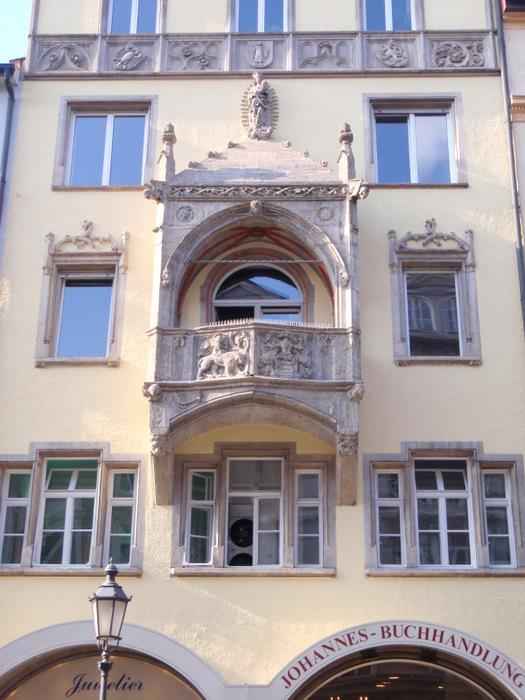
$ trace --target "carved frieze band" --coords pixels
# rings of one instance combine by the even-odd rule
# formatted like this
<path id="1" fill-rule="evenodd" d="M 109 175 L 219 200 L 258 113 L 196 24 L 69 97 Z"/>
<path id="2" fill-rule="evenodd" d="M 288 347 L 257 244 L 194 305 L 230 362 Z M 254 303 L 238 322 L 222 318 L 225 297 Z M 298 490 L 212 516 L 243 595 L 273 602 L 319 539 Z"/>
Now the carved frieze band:
<path id="1" fill-rule="evenodd" d="M 44 74 L 65 72 L 80 75 L 93 73 L 117 72 L 123 75 L 135 73 L 192 73 L 196 75 L 230 70 L 251 72 L 257 70 L 287 72 L 359 72 L 367 70 L 391 71 L 414 70 L 449 71 L 495 69 L 497 65 L 488 32 L 459 32 L 452 35 L 442 32 L 419 32 L 397 33 L 394 40 L 389 32 L 339 32 L 335 33 L 304 34 L 298 33 L 271 35 L 233 35 L 223 34 L 134 36 L 132 41 L 109 35 L 72 35 L 50 36 L 42 35 L 32 38 L 28 73 Z"/>
<path id="2" fill-rule="evenodd" d="M 266 185 L 212 186 L 184 186 L 170 185 L 162 181 L 152 180 L 144 192 L 146 198 L 158 201 L 175 201 L 181 199 L 233 199 L 237 198 L 253 200 L 259 198 L 292 199 L 327 199 L 331 200 L 344 199 L 349 193 L 348 187 L 344 185 L 327 186 L 323 185 L 297 185 L 293 186 L 277 185 Z"/>

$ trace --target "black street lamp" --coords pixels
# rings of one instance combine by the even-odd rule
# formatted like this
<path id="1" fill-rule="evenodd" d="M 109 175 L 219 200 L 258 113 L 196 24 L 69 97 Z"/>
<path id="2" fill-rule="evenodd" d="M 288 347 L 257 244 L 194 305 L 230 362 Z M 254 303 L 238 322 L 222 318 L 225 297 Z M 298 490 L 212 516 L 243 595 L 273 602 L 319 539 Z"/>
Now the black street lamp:
<path id="1" fill-rule="evenodd" d="M 115 577 L 119 573 L 111 558 L 109 564 L 105 570 L 106 580 L 93 595 L 89 600 L 92 604 L 92 608 L 95 631 L 98 646 L 101 651 L 102 660 L 98 664 L 101 673 L 100 684 L 100 700 L 106 700 L 108 674 L 114 664 L 109 660 L 110 652 L 116 650 L 121 639 L 120 634 L 127 606 L 131 599 L 127 597 L 120 585 L 115 582 Z"/>

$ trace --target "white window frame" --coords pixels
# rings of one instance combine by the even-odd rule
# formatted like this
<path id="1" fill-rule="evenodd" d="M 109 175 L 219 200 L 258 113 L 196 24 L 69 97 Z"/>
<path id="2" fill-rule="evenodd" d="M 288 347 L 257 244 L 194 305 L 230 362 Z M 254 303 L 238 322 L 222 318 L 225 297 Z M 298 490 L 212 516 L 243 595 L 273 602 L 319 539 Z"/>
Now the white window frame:
<path id="1" fill-rule="evenodd" d="M 71 120 L 70 127 L 70 132 L 68 141 L 69 147 L 67 161 L 67 182 L 68 186 L 73 188 L 80 187 L 107 187 L 111 186 L 122 187 L 131 187 L 142 186 L 143 183 L 127 185 L 110 185 L 110 179 L 112 160 L 112 150 L 114 131 L 115 117 L 128 116 L 144 116 L 144 129 L 142 149 L 141 180 L 145 180 L 145 166 L 147 157 L 148 145 L 148 132 L 149 126 L 147 113 L 143 111 L 131 111 L 111 112 L 107 111 L 83 112 L 78 111 L 74 114 Z M 104 152 L 103 157 L 103 166 L 101 182 L 88 185 L 71 185 L 74 151 L 74 142 L 77 119 L 84 117 L 105 117 L 106 119 Z"/>
<path id="2" fill-rule="evenodd" d="M 11 534 L 5 532 L 7 509 L 12 506 L 22 506 L 26 508 L 26 512 L 22 546 L 26 543 L 31 498 L 32 476 L 32 471 L 29 469 L 5 469 L 3 472 L 0 508 L 0 567 L 6 567 L 13 568 L 20 567 L 21 562 L 11 563 L 2 563 L 3 550 L 4 546 L 4 536 Z M 27 498 L 9 498 L 8 493 L 10 479 L 12 475 L 29 475 L 29 494 Z"/>
<path id="3" fill-rule="evenodd" d="M 484 453 L 482 443 L 402 443 L 401 454 L 383 454 L 363 455 L 363 477 L 365 502 L 370 506 L 365 509 L 365 547 L 367 573 L 372 576 L 411 576 L 450 575 L 455 572 L 459 575 L 479 575 L 485 572 L 489 575 L 496 571 L 502 574 L 525 571 L 525 518 L 522 505 L 525 501 L 525 478 L 523 464 L 523 455 L 488 455 Z M 448 564 L 448 558 L 438 565 L 420 564 L 417 497 L 435 498 L 441 495 L 454 499 L 456 491 L 416 490 L 416 465 L 418 458 L 433 462 L 437 469 L 443 460 L 458 460 L 466 462 L 467 488 L 460 493 L 468 502 L 470 560 L 470 565 Z M 392 503 L 401 508 L 402 564 L 385 564 L 380 561 L 378 505 L 390 504 L 390 499 L 378 499 L 377 474 L 400 474 L 402 481 L 399 492 L 399 502 L 395 498 Z M 486 506 L 504 506 L 507 510 L 509 545 L 511 553 L 511 564 L 491 563 L 489 549 L 490 543 L 487 524 Z M 505 475 L 505 499 L 486 499 L 484 495 L 484 476 L 495 473 Z M 440 530 L 442 538 L 446 539 L 446 520 Z"/>
<path id="4" fill-rule="evenodd" d="M 452 355 L 449 357 L 463 357 L 465 354 L 465 339 L 462 309 L 463 307 L 461 292 L 461 284 L 459 271 L 453 268 L 447 269 L 403 268 L 404 291 L 405 333 L 407 353 L 409 357 L 417 358 L 417 355 L 412 355 L 410 344 L 410 319 L 407 275 L 428 274 L 434 275 L 443 274 L 454 276 L 459 348 L 459 355 Z M 435 309 L 423 297 L 419 297 L 429 308 L 434 330 L 439 331 L 439 327 L 444 321 L 441 313 L 443 308 Z M 425 330 L 423 329 L 413 329 L 416 330 Z"/>
<path id="5" fill-rule="evenodd" d="M 406 540 L 405 525 L 404 502 L 404 477 L 403 470 L 397 469 L 378 469 L 374 471 L 375 516 L 376 528 L 376 542 L 378 565 L 381 568 L 402 568 L 406 567 Z M 382 536 L 388 536 L 392 533 L 381 533 L 379 524 L 380 520 L 379 511 L 381 507 L 388 507 L 397 508 L 399 512 L 400 532 L 400 549 L 401 555 L 399 564 L 385 564 L 381 562 L 381 546 L 380 544 Z M 378 477 L 383 474 L 396 475 L 398 480 L 398 498 L 380 498 L 379 493 Z"/>
<path id="6" fill-rule="evenodd" d="M 131 0 L 132 4 L 131 6 L 129 34 L 137 34 L 138 14 L 140 0 Z M 112 34 L 111 27 L 114 0 L 108 0 L 107 30 L 107 34 Z M 155 31 L 159 33 L 160 4 L 159 0 L 157 0 L 157 5 L 155 25 Z"/>
<path id="7" fill-rule="evenodd" d="M 114 269 L 105 271 L 102 267 L 99 271 L 94 269 L 83 272 L 79 270 L 64 270 L 58 272 L 58 288 L 56 298 L 57 307 L 55 314 L 55 326 L 53 334 L 53 356 L 58 358 L 58 352 L 62 327 L 62 314 L 66 282 L 69 280 L 76 280 L 80 281 L 92 279 L 94 280 L 111 279 L 111 302 L 108 317 L 108 321 L 105 354 L 98 357 L 109 357 L 111 345 L 114 343 L 115 315 L 115 299 L 117 271 Z"/>
<path id="8" fill-rule="evenodd" d="M 112 468 L 108 470 L 107 479 L 107 502 L 105 524 L 104 553 L 104 561 L 109 561 L 111 554 L 111 539 L 113 535 L 111 528 L 112 511 L 114 507 L 124 506 L 132 508 L 132 514 L 130 538 L 130 558 L 128 562 L 114 562 L 121 568 L 130 566 L 132 558 L 132 551 L 135 539 L 136 525 L 137 496 L 138 484 L 138 469 Z M 125 475 L 132 474 L 134 478 L 133 481 L 133 495 L 129 497 L 117 497 L 113 496 L 114 481 L 116 475 Z"/>
<path id="9" fill-rule="evenodd" d="M 184 561 L 185 565 L 194 566 L 210 566 L 212 563 L 215 528 L 215 519 L 217 484 L 217 474 L 215 469 L 203 467 L 202 469 L 191 469 L 188 471 L 187 490 L 187 508 L 185 534 L 184 557 Z M 206 562 L 194 562 L 190 561 L 189 554 L 191 550 L 191 540 L 194 535 L 191 532 L 191 527 L 192 513 L 195 508 L 208 511 L 208 533 L 206 538 L 208 541 L 207 547 L 209 552 Z M 212 477 L 213 482 L 211 499 L 198 500 L 192 498 L 193 477 L 198 474 L 206 474 Z"/>
<path id="10" fill-rule="evenodd" d="M 294 476 L 295 484 L 294 525 L 294 565 L 298 568 L 323 568 L 324 512 L 323 506 L 324 500 L 323 486 L 324 488 L 322 471 L 318 469 L 297 469 Z M 301 536 L 299 533 L 299 510 L 303 507 L 316 507 L 318 510 L 318 522 L 319 532 L 317 533 L 318 549 L 318 564 L 306 564 L 299 562 L 299 540 Z M 299 498 L 299 481 L 300 475 L 306 475 L 316 474 L 318 478 L 318 496 L 315 498 Z"/>
<path id="11" fill-rule="evenodd" d="M 43 481 L 37 526 L 37 535 L 35 544 L 33 565 L 44 568 L 54 567 L 63 568 L 85 568 L 91 566 L 93 551 L 97 533 L 97 515 L 99 511 L 100 487 L 100 464 L 96 469 L 96 481 L 94 490 L 76 490 L 72 488 L 61 490 L 48 490 L 47 463 L 42 475 Z M 54 499 L 66 500 L 66 507 L 64 527 L 63 531 L 62 560 L 60 564 L 56 563 L 46 564 L 41 562 L 41 554 L 44 530 L 44 520 L 46 501 Z M 87 562 L 80 564 L 70 564 L 70 558 L 73 529 L 74 506 L 75 500 L 81 498 L 93 498 L 93 516 L 90 545 L 90 555 Z M 95 458 L 74 458 L 74 462 L 78 462 L 79 466 L 71 468 L 75 485 L 80 472 L 83 468 L 81 462 L 93 462 Z M 49 479 L 54 469 L 50 469 Z M 64 461 L 73 461 L 66 458 Z"/>
<path id="12" fill-rule="evenodd" d="M 265 33 L 265 0 L 257 0 L 258 11 L 257 24 L 257 33 Z M 289 31 L 288 26 L 289 4 L 293 0 L 282 0 L 283 4 L 283 27 L 280 33 L 284 33 Z M 235 4 L 235 31 L 239 33 L 239 4 L 240 0 L 234 0 Z"/>
<path id="13" fill-rule="evenodd" d="M 385 7 L 385 30 L 369 30 L 372 31 L 393 31 L 392 0 L 383 0 Z M 410 30 L 401 30 L 404 31 L 411 31 L 415 29 L 416 25 L 415 0 L 410 0 L 411 26 Z M 365 26 L 365 30 L 369 31 L 366 26 L 367 18 L 367 4 L 368 0 L 363 0 L 363 22 Z"/>

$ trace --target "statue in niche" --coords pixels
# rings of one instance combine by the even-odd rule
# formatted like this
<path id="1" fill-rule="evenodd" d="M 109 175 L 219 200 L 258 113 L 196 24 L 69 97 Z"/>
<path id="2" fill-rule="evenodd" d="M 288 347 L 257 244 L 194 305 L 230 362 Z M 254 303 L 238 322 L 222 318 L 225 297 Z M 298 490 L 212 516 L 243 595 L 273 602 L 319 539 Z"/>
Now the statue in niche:
<path id="1" fill-rule="evenodd" d="M 243 98 L 242 108 L 243 114 L 243 123 L 248 133 L 248 137 L 252 139 L 267 139 L 271 137 L 277 120 L 277 100 L 275 92 L 263 78 L 261 73 L 256 72 L 253 75 L 254 82 L 246 91 Z"/>

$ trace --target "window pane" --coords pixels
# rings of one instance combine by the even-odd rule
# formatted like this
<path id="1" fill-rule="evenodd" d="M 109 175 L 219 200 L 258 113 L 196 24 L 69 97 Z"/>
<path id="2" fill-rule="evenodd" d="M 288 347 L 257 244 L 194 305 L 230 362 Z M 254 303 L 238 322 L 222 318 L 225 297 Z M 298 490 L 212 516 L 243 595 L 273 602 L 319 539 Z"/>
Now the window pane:
<path id="1" fill-rule="evenodd" d="M 85 280 L 66 280 L 60 324 L 60 330 L 57 357 L 106 357 L 108 349 L 108 335 L 112 295 L 113 279 L 87 279 Z"/>
<path id="2" fill-rule="evenodd" d="M 469 537 L 468 533 L 448 533 L 449 565 L 454 566 L 470 565 L 471 561 Z"/>
<path id="3" fill-rule="evenodd" d="M 399 507 L 395 506 L 391 507 L 381 507 L 378 509 L 379 521 L 379 531 L 381 535 L 386 534 L 400 534 L 401 531 L 400 526 L 400 514 Z M 428 530 L 433 528 L 424 528 Z"/>
<path id="4" fill-rule="evenodd" d="M 486 507 L 487 521 L 487 529 L 489 535 L 506 535 L 509 533 L 507 512 L 507 507 Z"/>
<path id="5" fill-rule="evenodd" d="M 107 116 L 76 116 L 75 120 L 70 181 L 71 186 L 94 186 L 102 184 L 102 180 L 107 121 Z"/>
<path id="6" fill-rule="evenodd" d="M 232 460 L 230 463 L 230 491 L 281 491 L 281 460 Z"/>
<path id="7" fill-rule="evenodd" d="M 447 529 L 450 530 L 468 530 L 469 526 L 468 520 L 467 499 L 458 499 L 446 498 L 446 507 Z"/>
<path id="8" fill-rule="evenodd" d="M 439 530 L 438 499 L 430 499 L 420 498 L 417 499 L 418 509 L 418 526 L 419 530 Z"/>
<path id="9" fill-rule="evenodd" d="M 399 498 L 399 478 L 398 474 L 378 474 L 377 476 L 378 496 L 380 499 L 393 498 Z"/>
<path id="10" fill-rule="evenodd" d="M 130 561 L 131 545 L 129 536 L 112 536 L 110 540 L 109 557 L 112 558 L 115 564 L 128 564 Z"/>
<path id="11" fill-rule="evenodd" d="M 280 321 L 286 323 L 298 323 L 301 319 L 301 314 L 300 310 L 294 311 L 293 310 L 287 311 L 283 311 L 267 309 L 262 309 L 262 319 L 269 321 Z"/>
<path id="12" fill-rule="evenodd" d="M 258 26 L 258 4 L 257 0 L 238 0 L 239 25 L 238 30 L 240 32 L 257 32 Z"/>
<path id="13" fill-rule="evenodd" d="M 45 502 L 44 519 L 43 526 L 45 530 L 58 529 L 63 529 L 65 523 L 66 503 L 66 499 L 47 498 Z"/>
<path id="14" fill-rule="evenodd" d="M 276 499 L 261 499 L 259 502 L 259 530 L 279 530 L 280 514 L 280 500 Z"/>
<path id="15" fill-rule="evenodd" d="M 306 499 L 313 498 L 315 499 L 319 497 L 319 475 L 315 473 L 310 474 L 298 474 L 298 499 Z"/>
<path id="16" fill-rule="evenodd" d="M 265 0 L 265 21 L 264 32 L 279 32 L 283 31 L 284 22 L 283 9 L 283 4 L 284 0 Z"/>
<path id="17" fill-rule="evenodd" d="M 190 537 L 190 542 L 189 563 L 198 564 L 204 564 L 208 563 L 210 559 L 208 551 L 208 541 L 206 538 L 198 537 Z"/>
<path id="18" fill-rule="evenodd" d="M 94 499 L 90 498 L 75 498 L 74 503 L 74 517 L 73 528 L 76 529 L 90 530 L 93 525 Z"/>
<path id="19" fill-rule="evenodd" d="M 444 488 L 446 490 L 466 490 L 465 476 L 466 476 L 464 472 L 448 471 L 443 471 L 442 476 Z"/>
<path id="20" fill-rule="evenodd" d="M 116 34 L 117 33 L 130 33 L 130 24 L 132 0 L 113 0 L 113 9 L 111 18 L 110 33 Z"/>
<path id="21" fill-rule="evenodd" d="M 444 301 L 456 296 L 456 281 L 454 273 L 420 273 L 416 274 L 406 274 L 406 281 L 410 346 L 410 355 L 415 356 L 456 356 L 460 354 L 459 335 L 457 330 L 452 331 L 450 325 L 444 319 L 441 311 Z M 456 321 L 455 328 L 459 325 Z"/>
<path id="22" fill-rule="evenodd" d="M 366 26 L 368 31 L 381 31 L 386 29 L 385 4 L 385 0 L 366 0 Z"/>
<path id="23" fill-rule="evenodd" d="M 75 490 L 96 490 L 97 472 L 96 470 L 80 470 L 76 481 Z"/>
<path id="24" fill-rule="evenodd" d="M 320 524 L 319 519 L 319 508 L 316 506 L 310 506 L 306 507 L 302 507 L 298 508 L 298 535 L 319 535 L 319 528 Z"/>
<path id="25" fill-rule="evenodd" d="M 137 33 L 155 33 L 157 28 L 156 24 L 157 12 L 157 0 L 139 0 L 138 12 Z"/>
<path id="26" fill-rule="evenodd" d="M 402 561 L 401 556 L 401 538 L 398 536 L 380 536 L 379 543 L 379 563 L 384 566 L 393 565 L 401 565 Z"/>
<path id="27" fill-rule="evenodd" d="M 47 488 L 49 490 L 68 490 L 71 480 L 73 472 L 69 470 L 53 469 L 50 474 L 49 481 Z"/>
<path id="28" fill-rule="evenodd" d="M 419 533 L 419 548 L 420 564 L 424 566 L 433 566 L 441 564 L 441 560 L 439 536 L 439 533 Z"/>
<path id="29" fill-rule="evenodd" d="M 240 300 L 244 299 L 259 300 L 301 300 L 299 291 L 290 278 L 279 270 L 249 267 L 244 268 L 229 276 L 221 285 L 216 295 L 217 300 Z"/>
<path id="30" fill-rule="evenodd" d="M 279 552 L 279 533 L 259 533 L 259 544 L 258 565 L 277 565 L 280 563 Z"/>
<path id="31" fill-rule="evenodd" d="M 191 535 L 203 537 L 207 537 L 209 532 L 209 522 L 210 510 L 205 508 L 192 507 L 191 512 L 191 520 L 190 527 Z"/>
<path id="32" fill-rule="evenodd" d="M 19 534 L 24 535 L 26 516 L 26 506 L 6 506 L 4 533 L 11 535 Z"/>
<path id="33" fill-rule="evenodd" d="M 214 495 L 214 474 L 210 472 L 204 472 L 200 473 L 196 473 L 192 474 L 191 500 L 199 501 L 209 501 L 213 499 Z"/>
<path id="34" fill-rule="evenodd" d="M 91 536 L 91 532 L 73 532 L 72 535 L 70 565 L 80 565 L 89 563 L 90 558 Z"/>
<path id="35" fill-rule="evenodd" d="M 408 121 L 406 116 L 376 116 L 377 167 L 377 182 L 382 183 L 407 183 L 411 182 L 409 156 Z"/>
<path id="36" fill-rule="evenodd" d="M 415 473 L 416 489 L 419 490 L 437 490 L 437 486 L 436 471 L 423 471 L 416 469 Z"/>
<path id="37" fill-rule="evenodd" d="M 29 496 L 30 474 L 9 474 L 8 498 L 28 498 Z"/>
<path id="38" fill-rule="evenodd" d="M 130 116 L 114 116 L 114 122 L 109 185 L 138 185 L 142 184 L 144 132 L 145 126 L 145 115 Z"/>
<path id="39" fill-rule="evenodd" d="M 133 507 L 131 506 L 113 506 L 111 512 L 111 534 L 131 534 Z"/>
<path id="40" fill-rule="evenodd" d="M 21 564 L 21 558 L 23 542 L 23 535 L 5 535 L 3 541 L 1 564 Z"/>
<path id="41" fill-rule="evenodd" d="M 412 30 L 410 0 L 392 0 L 392 10 L 393 30 Z"/>
<path id="42" fill-rule="evenodd" d="M 510 546 L 510 542 L 508 537 L 488 537 L 489 555 L 489 561 L 491 565 L 496 566 L 508 565 L 512 564 Z"/>
<path id="43" fill-rule="evenodd" d="M 298 550 L 297 557 L 299 566 L 317 566 L 320 564 L 319 555 L 319 537 L 300 537 L 298 544 Z"/>
<path id="44" fill-rule="evenodd" d="M 122 473 L 124 474 L 115 473 L 113 480 L 113 498 L 132 498 L 134 494 L 134 474 L 130 473 Z"/>
<path id="45" fill-rule="evenodd" d="M 484 482 L 485 498 L 489 499 L 494 498 L 506 498 L 505 479 L 504 474 L 484 474 Z"/>
<path id="46" fill-rule="evenodd" d="M 418 174 L 418 183 L 449 183 L 451 180 L 448 135 L 447 126 L 447 115 L 442 114 L 438 115 L 415 115 Z"/>
<path id="47" fill-rule="evenodd" d="M 44 533 L 42 539 L 41 557 L 40 562 L 42 564 L 51 564 L 62 565 L 63 537 L 63 532 L 56 532 L 54 533 Z"/>

